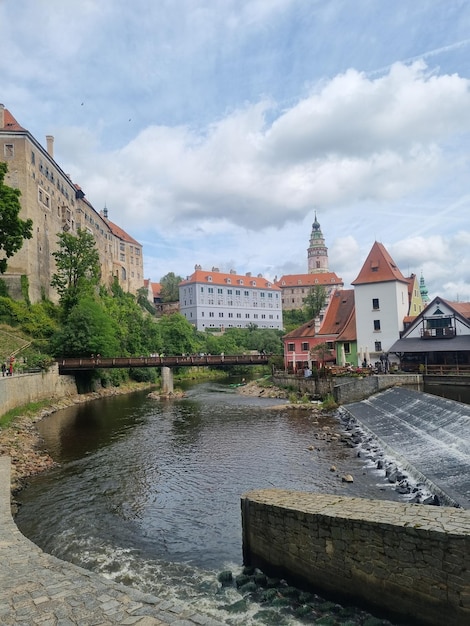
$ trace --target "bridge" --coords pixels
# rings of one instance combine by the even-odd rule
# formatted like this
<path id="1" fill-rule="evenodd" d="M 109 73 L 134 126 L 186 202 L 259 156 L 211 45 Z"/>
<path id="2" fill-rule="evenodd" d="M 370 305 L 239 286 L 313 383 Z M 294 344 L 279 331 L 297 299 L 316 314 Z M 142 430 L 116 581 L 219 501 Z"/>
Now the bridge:
<path id="1" fill-rule="evenodd" d="M 100 357 L 78 358 L 66 358 L 57 360 L 60 374 L 69 374 L 76 371 L 100 369 L 105 368 L 123 368 L 164 367 L 170 368 L 181 367 L 185 367 L 250 365 L 267 365 L 269 356 L 260 354 L 244 354 L 240 355 L 195 355 L 173 356 L 128 357 L 116 357 L 104 358 Z"/>

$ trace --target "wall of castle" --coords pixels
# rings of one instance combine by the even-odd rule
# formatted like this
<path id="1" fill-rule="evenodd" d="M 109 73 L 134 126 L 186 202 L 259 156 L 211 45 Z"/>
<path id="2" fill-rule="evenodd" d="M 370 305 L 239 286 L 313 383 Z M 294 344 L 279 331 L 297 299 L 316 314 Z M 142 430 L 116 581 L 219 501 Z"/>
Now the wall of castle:
<path id="1" fill-rule="evenodd" d="M 403 617 L 413 622 L 417 621 L 434 626 L 464 626 L 470 622 L 470 512 L 462 509 L 360 499 L 338 496 L 268 489 L 246 493 L 242 499 L 243 546 L 245 564 L 260 567 L 266 572 L 343 599 L 349 599 L 356 603 L 362 601 L 371 606 Z"/>
<path id="2" fill-rule="evenodd" d="M 74 395 L 78 394 L 74 376 L 59 375 L 57 363 L 47 371 L 36 373 L 16 375 L 5 377 L 0 377 L 0 414 L 4 414 L 15 407 L 24 405 L 28 403 L 35 402 L 52 398 L 59 398 L 70 395 Z"/>

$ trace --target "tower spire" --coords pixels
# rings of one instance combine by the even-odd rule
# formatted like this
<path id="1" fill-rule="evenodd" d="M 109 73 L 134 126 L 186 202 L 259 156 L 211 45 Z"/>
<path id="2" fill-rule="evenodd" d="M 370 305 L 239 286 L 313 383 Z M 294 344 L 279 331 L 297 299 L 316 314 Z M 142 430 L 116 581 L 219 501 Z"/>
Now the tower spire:
<path id="1" fill-rule="evenodd" d="M 314 220 L 312 227 L 308 251 L 308 274 L 327 273 L 329 272 L 328 263 L 328 249 L 325 244 L 325 242 L 320 225 L 317 219 L 316 209 L 314 212 Z"/>
<path id="2" fill-rule="evenodd" d="M 420 283 L 420 293 L 424 304 L 427 304 L 430 300 L 428 293 L 428 290 L 426 286 L 424 278 L 422 273 L 421 272 Z"/>

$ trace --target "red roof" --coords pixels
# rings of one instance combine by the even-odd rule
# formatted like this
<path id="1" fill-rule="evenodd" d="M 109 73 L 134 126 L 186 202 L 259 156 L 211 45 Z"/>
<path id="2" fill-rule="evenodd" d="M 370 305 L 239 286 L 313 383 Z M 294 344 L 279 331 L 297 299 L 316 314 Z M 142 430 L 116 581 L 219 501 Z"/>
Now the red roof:
<path id="1" fill-rule="evenodd" d="M 180 285 L 195 283 L 203 283 L 217 285 L 250 286 L 265 289 L 270 289 L 276 291 L 281 291 L 276 285 L 262 276 L 242 275 L 234 273 L 224 273 L 214 269 L 211 271 L 196 269 L 193 274 L 182 281 Z"/>
<path id="2" fill-rule="evenodd" d="M 334 284 L 338 285 L 342 285 L 343 283 L 342 279 L 337 276 L 334 272 L 327 272 L 325 273 L 284 275 L 280 279 L 275 281 L 276 285 L 281 288 L 290 287 L 305 286 L 312 287 L 316 285 L 321 285 L 325 286 Z"/>
<path id="3" fill-rule="evenodd" d="M 446 303 L 452 307 L 459 313 L 464 317 L 469 320 L 470 320 L 470 302 L 460 302 L 446 301 Z"/>
<path id="4" fill-rule="evenodd" d="M 354 309 L 354 289 L 344 290 L 336 291 L 331 298 L 322 325 L 318 334 L 321 335 L 337 335 L 342 332 L 349 320 Z"/>
<path id="5" fill-rule="evenodd" d="M 142 246 L 139 242 L 133 238 L 121 228 L 103 216 L 102 216 L 104 220 L 108 225 L 113 235 L 122 240 L 135 245 Z"/>
<path id="6" fill-rule="evenodd" d="M 379 242 L 375 242 L 357 278 L 350 284 L 355 285 L 384 282 L 395 281 L 403 282 L 408 284 L 408 280 L 403 275 L 383 245 Z"/>
<path id="7" fill-rule="evenodd" d="M 4 130 L 11 131 L 9 130 L 18 131 L 25 131 L 25 129 L 19 125 L 19 124 L 10 112 L 5 107 L 4 112 L 4 126 L 0 130 Z"/>

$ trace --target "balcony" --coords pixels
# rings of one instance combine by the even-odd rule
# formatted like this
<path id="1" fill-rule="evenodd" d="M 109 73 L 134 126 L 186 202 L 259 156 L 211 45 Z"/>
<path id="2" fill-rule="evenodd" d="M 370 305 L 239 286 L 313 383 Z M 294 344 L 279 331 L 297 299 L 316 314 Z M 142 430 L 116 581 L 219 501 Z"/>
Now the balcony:
<path id="1" fill-rule="evenodd" d="M 443 339 L 455 337 L 456 333 L 455 332 L 455 328 L 451 327 L 444 327 L 440 328 L 421 329 L 421 339 Z"/>

